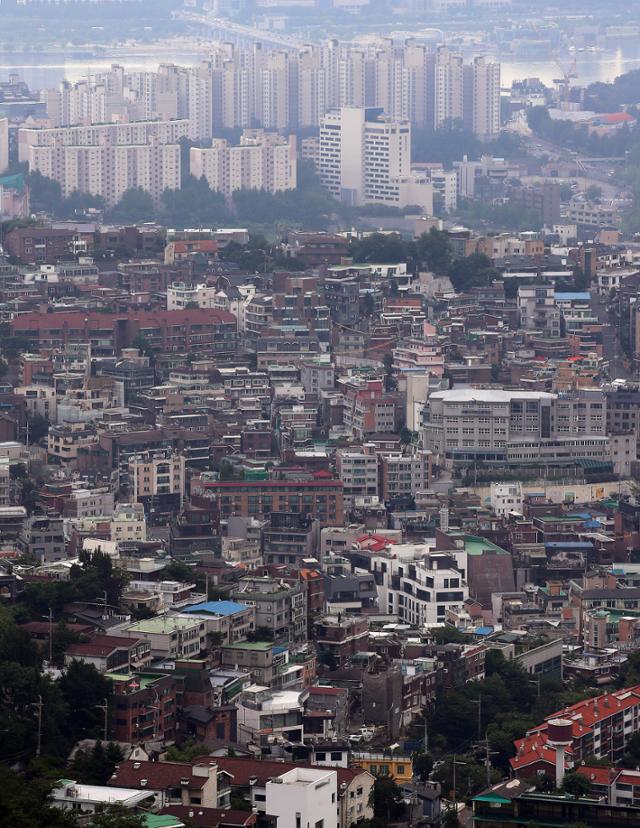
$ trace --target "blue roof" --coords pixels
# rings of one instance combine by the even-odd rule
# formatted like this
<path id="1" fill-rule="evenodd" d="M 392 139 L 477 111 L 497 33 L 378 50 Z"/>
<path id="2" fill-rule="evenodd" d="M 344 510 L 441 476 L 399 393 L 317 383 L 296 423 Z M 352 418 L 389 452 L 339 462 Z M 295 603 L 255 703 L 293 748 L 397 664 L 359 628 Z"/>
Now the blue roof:
<path id="1" fill-rule="evenodd" d="M 484 626 L 475 629 L 474 632 L 475 635 L 487 636 L 494 632 L 494 628 L 489 626 Z"/>
<path id="2" fill-rule="evenodd" d="M 589 301 L 591 297 L 591 293 L 589 291 L 581 292 L 560 292 L 556 291 L 555 296 L 556 300 L 565 301 Z"/>
<path id="3" fill-rule="evenodd" d="M 273 651 L 274 654 L 279 654 L 287 651 L 288 647 L 280 645 L 276 646 L 274 646 Z"/>
<path id="4" fill-rule="evenodd" d="M 183 609 L 182 612 L 189 613 L 206 613 L 214 615 L 223 616 L 232 615 L 247 609 L 248 605 L 226 600 L 218 600 L 199 603 Z"/>

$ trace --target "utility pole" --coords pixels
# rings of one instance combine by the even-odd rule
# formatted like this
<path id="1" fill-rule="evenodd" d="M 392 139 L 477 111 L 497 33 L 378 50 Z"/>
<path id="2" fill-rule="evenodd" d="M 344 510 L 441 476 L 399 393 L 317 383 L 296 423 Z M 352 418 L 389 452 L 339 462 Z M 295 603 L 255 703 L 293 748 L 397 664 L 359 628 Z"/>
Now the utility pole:
<path id="1" fill-rule="evenodd" d="M 428 722 L 427 711 L 425 707 L 424 714 L 424 753 L 426 754 L 428 751 Z"/>
<path id="2" fill-rule="evenodd" d="M 478 696 L 480 697 L 472 702 L 478 705 L 478 742 L 482 741 L 482 696 Z"/>
<path id="3" fill-rule="evenodd" d="M 96 705 L 96 709 L 102 710 L 104 712 L 103 735 L 103 741 L 106 742 L 108 738 L 108 714 L 109 708 L 107 699 L 105 699 L 102 705 Z"/>
<path id="4" fill-rule="evenodd" d="M 50 607 L 48 612 L 49 628 L 49 664 L 51 667 L 52 661 L 53 639 L 53 617 L 52 608 Z"/>
<path id="5" fill-rule="evenodd" d="M 466 765 L 466 762 L 458 762 L 457 758 L 455 753 L 453 756 L 453 797 L 454 807 L 457 815 L 457 796 L 456 775 L 456 771 L 457 765 Z"/>
<path id="6" fill-rule="evenodd" d="M 491 788 L 491 765 L 490 756 L 496 752 L 490 750 L 488 737 L 485 737 L 485 757 L 486 779 L 487 788 Z"/>
<path id="7" fill-rule="evenodd" d="M 37 723 L 38 723 L 37 730 L 37 737 L 36 758 L 39 758 L 41 754 L 42 721 L 42 716 L 43 704 L 42 697 L 40 694 L 38 697 L 38 701 L 36 705 L 38 710 Z"/>

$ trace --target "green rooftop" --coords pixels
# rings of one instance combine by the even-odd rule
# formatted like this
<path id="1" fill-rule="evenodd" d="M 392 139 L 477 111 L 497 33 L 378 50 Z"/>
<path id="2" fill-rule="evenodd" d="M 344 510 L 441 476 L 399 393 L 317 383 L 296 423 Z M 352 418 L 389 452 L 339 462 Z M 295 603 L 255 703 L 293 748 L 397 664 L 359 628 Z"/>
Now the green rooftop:
<path id="1" fill-rule="evenodd" d="M 178 817 L 167 815 L 145 814 L 143 818 L 146 828 L 184 828 L 184 824 Z"/>
<path id="2" fill-rule="evenodd" d="M 111 672 L 105 674 L 105 677 L 112 681 L 121 682 L 135 682 L 140 685 L 140 689 L 144 689 L 149 686 L 154 684 L 160 679 L 164 677 L 164 674 L 153 674 L 121 672 Z"/>
<path id="3" fill-rule="evenodd" d="M 485 538 L 477 536 L 460 533 L 447 533 L 450 538 L 463 539 L 465 551 L 470 555 L 480 555 L 487 551 L 503 555 L 509 555 L 507 551 Z M 449 550 L 441 550 L 446 553 Z"/>

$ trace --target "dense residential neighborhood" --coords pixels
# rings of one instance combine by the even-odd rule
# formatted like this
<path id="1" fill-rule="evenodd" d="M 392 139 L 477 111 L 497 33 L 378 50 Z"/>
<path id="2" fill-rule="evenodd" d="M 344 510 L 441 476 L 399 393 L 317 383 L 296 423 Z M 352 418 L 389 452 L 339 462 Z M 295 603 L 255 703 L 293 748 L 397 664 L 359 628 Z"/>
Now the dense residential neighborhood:
<path id="1" fill-rule="evenodd" d="M 603 828 L 637 828 L 640 824 L 640 72 L 628 51 L 640 33 L 638 8 L 531 7 L 525 0 L 158 0 L 4 0 L 0 10 L 0 453 L 0 828 Z"/>

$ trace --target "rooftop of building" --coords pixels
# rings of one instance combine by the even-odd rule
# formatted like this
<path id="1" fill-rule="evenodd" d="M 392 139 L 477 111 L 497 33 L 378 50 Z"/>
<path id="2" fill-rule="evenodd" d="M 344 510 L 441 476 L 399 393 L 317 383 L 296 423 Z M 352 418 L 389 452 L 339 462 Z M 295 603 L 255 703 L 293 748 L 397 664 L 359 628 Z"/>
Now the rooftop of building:
<path id="1" fill-rule="evenodd" d="M 463 402 L 508 403 L 514 399 L 531 400 L 548 400 L 555 399 L 558 395 L 547 392 L 539 391 L 528 391 L 516 389 L 512 390 L 497 389 L 463 388 L 456 388 L 442 391 L 436 391 L 430 394 L 429 400 L 441 400 L 445 402 Z"/>
<path id="2" fill-rule="evenodd" d="M 218 600 L 216 601 L 208 601 L 186 607 L 180 611 L 183 613 L 206 614 L 224 617 L 239 613 L 249 609 L 249 605 L 226 600 Z"/>

